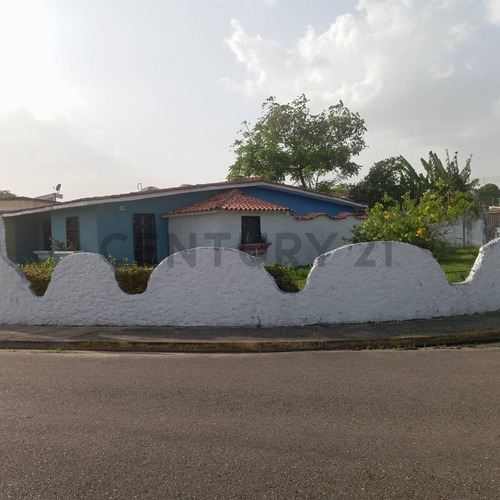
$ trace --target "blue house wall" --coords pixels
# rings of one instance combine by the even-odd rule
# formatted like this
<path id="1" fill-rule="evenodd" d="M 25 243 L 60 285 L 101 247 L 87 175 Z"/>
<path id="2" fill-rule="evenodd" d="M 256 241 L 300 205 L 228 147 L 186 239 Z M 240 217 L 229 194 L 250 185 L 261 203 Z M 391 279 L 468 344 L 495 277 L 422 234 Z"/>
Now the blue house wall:
<path id="1" fill-rule="evenodd" d="M 326 213 L 330 215 L 335 216 L 343 212 L 348 212 L 352 213 L 354 211 L 353 207 L 339 203 L 332 199 L 332 201 L 323 200 L 307 196 L 306 194 L 294 193 L 265 187 L 255 186 L 243 187 L 239 189 L 246 194 L 278 205 L 288 207 L 293 211 L 294 215 L 307 215 L 314 212 L 321 213 Z"/>
<path id="2" fill-rule="evenodd" d="M 80 248 L 86 251 L 93 252 L 98 252 L 97 237 L 96 239 L 97 229 L 96 206 L 86 206 L 82 207 L 70 208 L 58 211 L 53 211 L 51 215 L 51 221 L 52 239 L 60 242 L 65 243 L 67 239 L 66 230 L 66 217 L 79 217 L 80 233 Z"/>
<path id="3" fill-rule="evenodd" d="M 52 213 L 52 235 L 55 240 L 66 241 L 66 217 L 78 216 L 80 223 L 80 246 L 82 250 L 99 253 L 107 257 L 111 255 L 118 260 L 127 259 L 132 263 L 134 259 L 133 220 L 135 214 L 154 214 L 156 231 L 158 263 L 168 256 L 169 243 L 168 236 L 168 219 L 161 217 L 162 213 L 182 207 L 203 200 L 224 189 L 216 191 L 189 193 L 136 200 L 132 199 L 126 201 L 110 202 L 74 208 L 60 209 Z"/>
<path id="4" fill-rule="evenodd" d="M 66 228 L 66 217 L 79 217 L 80 235 L 80 248 L 85 251 L 100 253 L 106 257 L 111 255 L 118 260 L 127 258 L 131 263 L 134 259 L 133 223 L 134 214 L 154 214 L 155 220 L 158 263 L 168 255 L 169 250 L 168 231 L 168 219 L 161 217 L 162 213 L 180 208 L 206 199 L 231 187 L 222 186 L 221 188 L 177 194 L 170 193 L 162 196 L 113 201 L 105 199 L 100 202 L 74 207 L 60 206 L 45 212 L 19 215 L 12 218 L 8 227 L 14 226 L 15 244 L 15 260 L 19 262 L 34 259 L 33 250 L 43 249 L 43 237 L 42 222 L 50 218 L 52 238 L 62 242 L 67 241 Z M 327 213 L 334 216 L 342 212 L 353 212 L 354 208 L 336 201 L 318 199 L 299 192 L 295 193 L 262 186 L 236 186 L 244 193 L 291 209 L 295 215 L 306 215 L 312 212 Z"/>

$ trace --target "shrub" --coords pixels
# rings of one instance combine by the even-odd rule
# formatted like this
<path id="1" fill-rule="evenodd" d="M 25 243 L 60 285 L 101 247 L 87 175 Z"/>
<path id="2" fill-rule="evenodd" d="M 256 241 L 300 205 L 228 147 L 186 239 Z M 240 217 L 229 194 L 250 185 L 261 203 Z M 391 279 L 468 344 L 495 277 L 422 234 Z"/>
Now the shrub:
<path id="1" fill-rule="evenodd" d="M 377 203 L 369 211 L 370 218 L 361 226 L 355 226 L 352 231 L 354 236 L 350 241 L 354 243 L 374 241 L 397 241 L 409 243 L 423 248 L 432 249 L 442 241 L 445 233 L 457 220 L 471 209 L 472 204 L 463 193 L 459 193 L 447 196 L 427 191 L 418 199 L 412 199 L 408 193 L 403 195 L 401 204 L 387 197 L 384 198 L 384 204 Z"/>
<path id="2" fill-rule="evenodd" d="M 135 262 L 132 264 L 128 264 L 121 265 L 115 269 L 116 273 L 116 278 L 119 286 L 125 293 L 132 294 L 139 294 L 144 292 L 147 288 L 149 278 L 154 268 L 152 267 L 140 267 Z"/>
<path id="3" fill-rule="evenodd" d="M 119 286 L 125 293 L 132 294 L 137 294 L 142 293 L 146 290 L 149 278 L 153 270 L 153 267 L 139 267 L 136 262 L 129 264 L 126 258 L 118 264 L 115 259 L 110 258 L 110 262 L 115 266 L 115 272 L 117 281 Z M 50 282 L 53 270 L 54 270 L 56 263 L 53 257 L 44 262 L 37 262 L 35 261 L 24 264 L 18 264 L 18 266 L 26 275 L 30 283 L 30 288 L 36 295 L 41 296 L 45 293 Z"/>
<path id="4" fill-rule="evenodd" d="M 18 264 L 18 266 L 26 275 L 30 283 L 30 288 L 37 296 L 43 296 L 50 282 L 53 270 L 56 264 L 55 259 L 52 257 L 44 262 L 38 262 L 34 261 L 24 264 Z"/>
<path id="5" fill-rule="evenodd" d="M 279 289 L 285 292 L 299 292 L 299 287 L 293 276 L 295 269 L 293 266 L 280 266 L 275 263 L 265 266 L 270 275 L 274 278 Z"/>
<path id="6" fill-rule="evenodd" d="M 109 261 L 115 268 L 116 279 L 121 290 L 128 294 L 138 294 L 142 293 L 146 290 L 150 276 L 154 268 L 152 267 L 141 267 L 134 261 L 131 265 L 126 258 L 119 262 L 109 255 Z M 25 273 L 30 283 L 30 287 L 35 294 L 39 296 L 44 295 L 50 282 L 52 274 L 56 264 L 54 258 L 50 258 L 47 262 L 30 262 L 26 264 L 18 264 L 19 268 Z M 275 280 L 279 289 L 285 292 L 298 292 L 300 288 L 296 279 L 302 279 L 302 275 L 298 278 L 297 269 L 290 265 L 284 267 L 275 263 L 266 266 L 266 269 Z M 311 267 L 304 267 L 304 280 Z"/>

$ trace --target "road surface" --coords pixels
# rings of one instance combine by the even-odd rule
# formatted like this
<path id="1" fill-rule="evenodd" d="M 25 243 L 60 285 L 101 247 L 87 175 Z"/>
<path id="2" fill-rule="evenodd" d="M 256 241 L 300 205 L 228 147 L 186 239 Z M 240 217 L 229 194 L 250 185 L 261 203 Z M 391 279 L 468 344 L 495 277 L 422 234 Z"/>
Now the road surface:
<path id="1" fill-rule="evenodd" d="M 0 499 L 39 498 L 43 499 L 248 498 L 293 498 L 496 499 L 500 497 L 500 353 L 499 347 L 480 349 L 426 349 L 410 351 L 316 352 L 238 355 L 122 354 L 60 352 L 0 352 Z"/>

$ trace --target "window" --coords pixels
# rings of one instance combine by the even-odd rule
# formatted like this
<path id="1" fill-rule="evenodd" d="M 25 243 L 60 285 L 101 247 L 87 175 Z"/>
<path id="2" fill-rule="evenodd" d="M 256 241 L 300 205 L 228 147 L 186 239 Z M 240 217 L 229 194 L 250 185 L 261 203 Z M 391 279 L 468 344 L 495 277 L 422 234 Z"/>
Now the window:
<path id="1" fill-rule="evenodd" d="M 242 244 L 259 243 L 262 241 L 260 218 L 259 216 L 242 216 L 241 232 L 242 236 Z"/>
<path id="2" fill-rule="evenodd" d="M 134 252 L 134 260 L 140 265 L 157 265 L 157 238 L 155 226 L 155 214 L 133 214 L 133 230 Z"/>
<path id="3" fill-rule="evenodd" d="M 68 250 L 80 250 L 80 233 L 79 216 L 66 217 L 66 246 Z"/>

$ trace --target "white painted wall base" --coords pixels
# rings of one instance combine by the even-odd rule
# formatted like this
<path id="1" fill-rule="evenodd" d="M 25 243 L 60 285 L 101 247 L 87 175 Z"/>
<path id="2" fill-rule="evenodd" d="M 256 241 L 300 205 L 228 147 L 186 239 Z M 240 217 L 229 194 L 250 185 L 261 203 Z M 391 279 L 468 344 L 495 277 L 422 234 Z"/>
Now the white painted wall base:
<path id="1" fill-rule="evenodd" d="M 177 253 L 164 260 L 152 274 L 147 291 L 140 295 L 128 295 L 119 290 L 112 267 L 101 255 L 88 253 L 70 255 L 58 263 L 45 296 L 37 298 L 29 288 L 29 282 L 21 271 L 7 259 L 0 241 L 0 324 L 63 325 L 225 326 L 272 326 L 326 324 L 414 319 L 477 313 L 500 310 L 500 240 L 496 239 L 482 248 L 469 278 L 463 284 L 449 284 L 442 270 L 430 252 L 403 243 L 379 242 L 344 246 L 317 258 L 304 290 L 295 294 L 287 294 L 280 291 L 259 260 L 237 250 L 220 248 L 198 248 Z"/>

